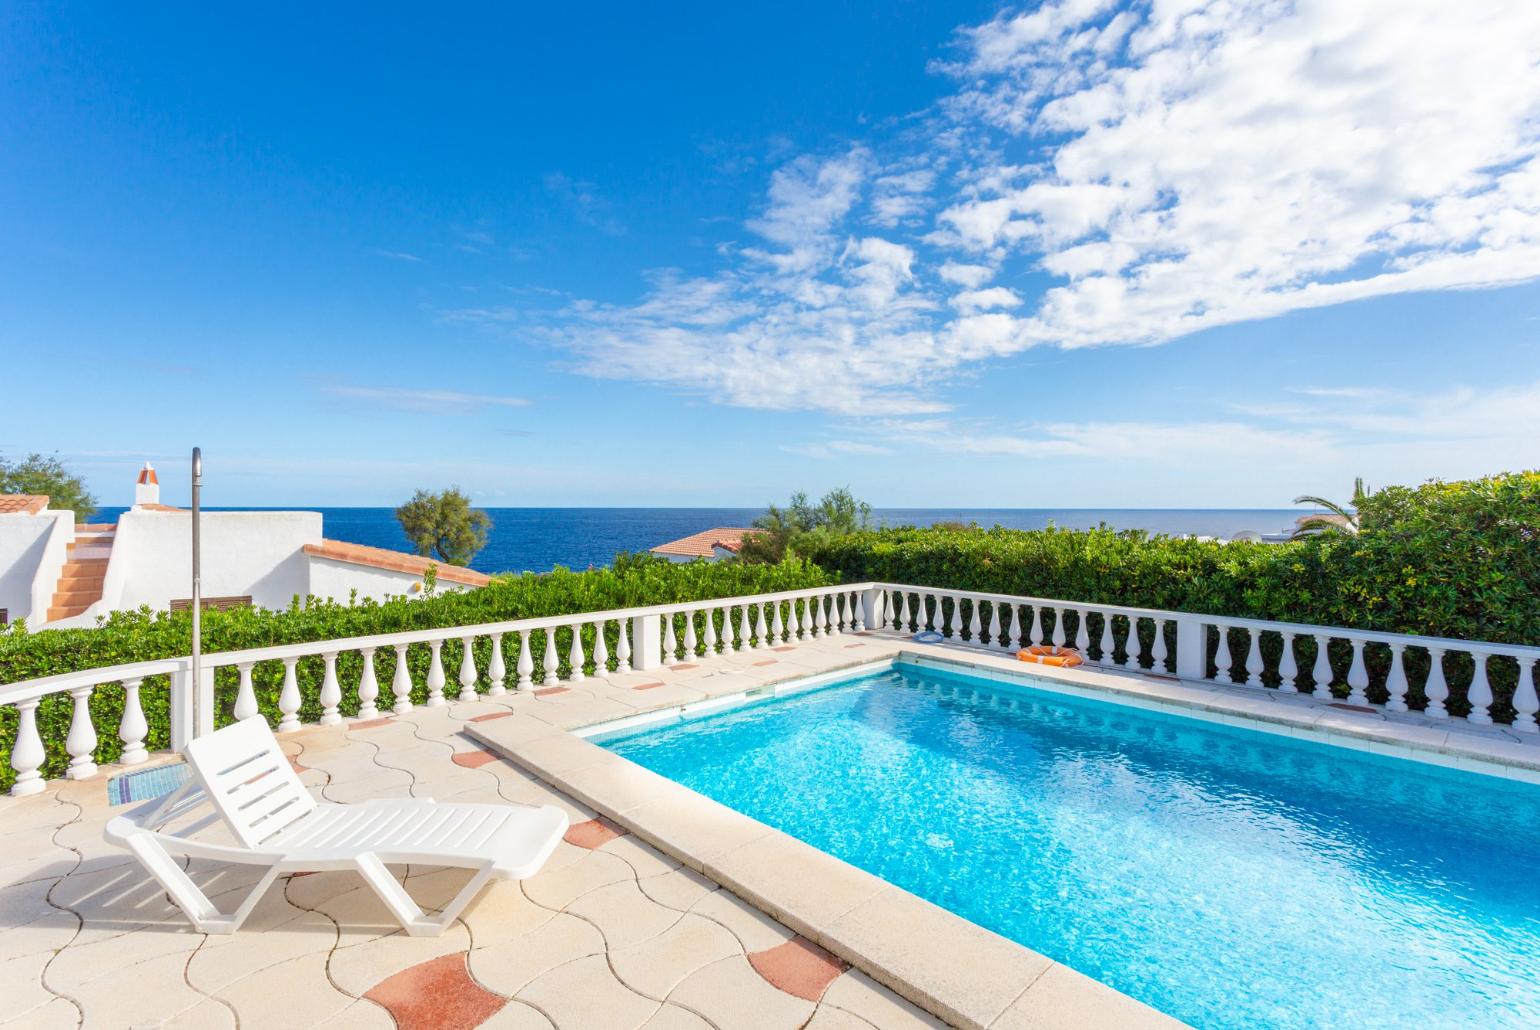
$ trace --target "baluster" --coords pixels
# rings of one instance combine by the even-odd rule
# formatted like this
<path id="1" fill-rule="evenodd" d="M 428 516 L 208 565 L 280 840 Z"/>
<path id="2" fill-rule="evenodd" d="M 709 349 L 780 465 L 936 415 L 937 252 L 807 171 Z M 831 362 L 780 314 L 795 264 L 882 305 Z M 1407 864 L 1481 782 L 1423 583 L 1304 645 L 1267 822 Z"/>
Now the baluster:
<path id="1" fill-rule="evenodd" d="M 1248 628 L 1249 642 L 1248 653 L 1245 666 L 1247 684 L 1260 688 L 1266 687 L 1262 677 L 1265 667 L 1260 649 L 1261 631 L 1255 628 Z"/>
<path id="2" fill-rule="evenodd" d="M 819 638 L 822 634 L 822 597 L 811 596 L 806 599 L 807 624 L 808 636 L 814 639 Z"/>
<path id="3" fill-rule="evenodd" d="M 574 682 L 583 680 L 587 677 L 584 668 L 586 660 L 581 638 L 582 624 L 574 624 L 570 626 L 571 640 L 568 659 L 571 670 L 569 679 Z"/>
<path id="4" fill-rule="evenodd" d="M 755 628 L 753 649 L 762 650 L 770 646 L 768 636 L 765 611 L 767 606 L 764 602 L 755 606 Z"/>
<path id="5" fill-rule="evenodd" d="M 1142 661 L 1142 644 L 1139 631 L 1139 617 L 1132 615 L 1127 615 L 1127 633 L 1124 645 L 1125 659 L 1123 665 L 1137 671 L 1143 668 Z"/>
<path id="6" fill-rule="evenodd" d="M 970 598 L 970 616 L 968 624 L 968 630 L 970 637 L 970 642 L 976 646 L 982 643 L 981 638 L 984 627 L 980 617 L 980 601 L 976 598 Z"/>
<path id="7" fill-rule="evenodd" d="M 715 610 L 708 608 L 703 611 L 704 625 L 704 647 L 705 657 L 709 658 L 715 656 L 717 652 L 717 635 L 715 627 Z"/>
<path id="8" fill-rule="evenodd" d="M 697 658 L 697 648 L 698 642 L 695 628 L 696 612 L 692 610 L 685 613 L 684 651 L 683 660 L 687 662 L 694 662 Z"/>
<path id="9" fill-rule="evenodd" d="M 33 698 L 16 702 L 15 707 L 18 714 L 17 734 L 10 755 L 10 763 L 16 774 L 10 793 L 14 796 L 24 796 L 41 792 L 45 785 L 38 771 L 46 755 L 37 727 L 36 715 L 39 699 Z"/>
<path id="10" fill-rule="evenodd" d="M 674 621 L 677 613 L 670 612 L 663 615 L 662 620 L 664 624 L 664 638 L 663 647 L 664 651 L 663 662 L 664 666 L 672 666 L 678 663 L 678 659 L 676 653 L 678 645 L 674 625 Z"/>
<path id="11" fill-rule="evenodd" d="M 737 639 L 734 650 L 740 652 L 751 649 L 753 633 L 750 622 L 750 604 L 739 605 L 739 619 Z"/>
<path id="12" fill-rule="evenodd" d="M 910 632 L 911 622 L 911 616 L 909 600 L 909 596 L 907 591 L 899 591 L 900 602 L 898 610 L 899 614 L 899 631 L 905 633 Z"/>
<path id="13" fill-rule="evenodd" d="M 772 602 L 774 606 L 772 625 L 772 639 L 777 647 L 785 639 L 784 634 L 785 626 L 782 616 L 782 606 L 780 601 Z"/>
<path id="14" fill-rule="evenodd" d="M 1020 650 L 1020 641 L 1019 636 L 1021 629 L 1019 613 L 1016 605 L 1012 603 L 1006 606 L 1005 611 L 1006 616 L 1003 628 L 1003 646 L 1007 651 Z"/>
<path id="15" fill-rule="evenodd" d="M 426 683 L 428 690 L 428 694 L 425 704 L 428 707 L 442 706 L 445 702 L 443 692 L 443 688 L 446 682 L 446 676 L 443 668 L 441 651 L 443 640 L 430 641 L 430 646 L 432 655 L 429 673 Z"/>
<path id="16" fill-rule="evenodd" d="M 1397 643 L 1391 645 L 1392 660 L 1386 682 L 1386 686 L 1389 696 L 1386 707 L 1390 712 L 1406 712 L 1410 709 L 1406 702 L 1409 685 L 1404 667 L 1403 658 L 1404 644 Z"/>
<path id="17" fill-rule="evenodd" d="M 280 732 L 291 731 L 300 728 L 298 714 L 302 701 L 297 683 L 296 672 L 297 658 L 284 658 L 283 662 L 284 668 L 284 676 L 279 699 L 280 720 L 278 728 Z"/>
<path id="18" fill-rule="evenodd" d="M 1298 687 L 1296 682 L 1298 671 L 1294 649 L 1295 633 L 1291 631 L 1280 631 L 1282 642 L 1282 649 L 1278 666 L 1279 683 L 1277 689 L 1284 693 L 1298 693 Z"/>
<path id="19" fill-rule="evenodd" d="M 1002 629 L 1000 615 L 1000 601 L 990 601 L 990 618 L 987 625 L 987 630 L 989 637 L 989 644 L 998 649 L 1002 646 Z"/>
<path id="20" fill-rule="evenodd" d="M 1430 662 L 1428 677 L 1424 685 L 1424 692 L 1428 700 L 1424 715 L 1437 719 L 1448 718 L 1448 713 L 1445 704 L 1449 693 L 1443 667 L 1444 649 L 1429 647 L 1428 651 Z"/>
<path id="21" fill-rule="evenodd" d="M 1031 619 L 1029 641 L 1023 642 L 1033 646 L 1041 645 L 1044 638 L 1041 617 L 1041 607 L 1035 604 L 1032 607 L 1032 621 Z"/>
<path id="22" fill-rule="evenodd" d="M 1152 671 L 1159 673 L 1166 673 L 1168 653 L 1165 635 L 1167 620 L 1156 618 L 1154 622 L 1154 634 L 1151 647 Z"/>
<path id="23" fill-rule="evenodd" d="M 629 621 L 623 618 L 618 621 L 618 637 L 616 657 L 617 661 L 616 673 L 626 673 L 631 671 L 631 664 L 630 660 L 632 652 L 629 637 Z"/>
<path id="24" fill-rule="evenodd" d="M 1317 645 L 1317 652 L 1311 675 L 1314 682 L 1314 691 L 1312 696 L 1318 700 L 1329 703 L 1335 699 L 1330 686 L 1333 675 L 1328 652 L 1330 637 L 1316 633 L 1313 637 Z"/>
<path id="25" fill-rule="evenodd" d="M 1077 625 L 1075 647 L 1079 653 L 1089 659 L 1090 639 L 1088 629 L 1088 612 L 1084 609 L 1076 609 Z"/>
<path id="26" fill-rule="evenodd" d="M 1061 607 L 1055 610 L 1055 625 L 1052 642 L 1055 647 L 1061 648 L 1065 646 L 1067 642 L 1065 628 L 1065 618 L 1066 610 Z"/>
<path id="27" fill-rule="evenodd" d="M 1098 645 L 1100 652 L 1099 663 L 1106 665 L 1117 665 L 1115 655 L 1115 644 L 1113 632 L 1113 614 L 1104 611 L 1101 615 L 1101 631 Z M 1132 628 L 1132 619 L 1129 624 Z"/>
<path id="28" fill-rule="evenodd" d="M 66 774 L 69 779 L 83 779 L 95 775 L 97 767 L 94 761 L 94 753 L 98 740 L 89 709 L 89 701 L 95 687 L 88 685 L 68 691 L 73 702 L 72 717 L 66 741 L 66 750 L 71 757 Z"/>
<path id="29" fill-rule="evenodd" d="M 559 661 L 554 626 L 546 626 L 545 631 L 545 647 L 542 655 L 543 679 L 543 685 L 548 687 L 557 685 L 560 681 L 559 672 Z"/>
<path id="30" fill-rule="evenodd" d="M 1518 678 L 1512 703 L 1517 714 L 1513 724 L 1513 729 L 1518 732 L 1531 734 L 1540 733 L 1540 725 L 1537 725 L 1536 713 L 1540 711 L 1540 699 L 1537 695 L 1534 673 L 1536 659 L 1514 656 L 1518 666 Z"/>
<path id="31" fill-rule="evenodd" d="M 336 672 L 337 652 L 323 653 L 323 679 L 319 699 L 323 709 L 319 724 L 324 725 L 338 725 L 342 720 L 338 709 L 341 701 L 341 691 Z"/>
<path id="32" fill-rule="evenodd" d="M 791 598 L 787 605 L 787 614 L 788 618 L 787 629 L 787 638 L 789 643 L 794 643 L 798 640 L 801 630 L 801 625 L 798 612 L 799 605 L 797 598 Z"/>
<path id="33" fill-rule="evenodd" d="M 1366 689 L 1369 683 L 1369 679 L 1364 658 L 1364 640 L 1356 638 L 1349 638 L 1352 649 L 1352 659 L 1347 677 L 1347 683 L 1350 689 L 1346 703 L 1363 706 L 1368 704 Z"/>
<path id="34" fill-rule="evenodd" d="M 1492 723 L 1489 708 L 1493 701 L 1493 696 L 1488 679 L 1487 670 L 1488 655 L 1477 652 L 1469 652 L 1474 666 L 1473 676 L 1467 690 L 1467 699 L 1471 707 L 1466 720 L 1472 724 L 1487 725 Z"/>
<path id="35" fill-rule="evenodd" d="M 461 638 L 462 648 L 462 660 L 458 674 L 458 681 L 461 687 L 458 699 L 462 702 L 474 701 L 477 697 L 476 684 L 478 677 L 478 672 L 475 663 L 473 648 L 475 638 L 469 636 Z"/>
<path id="36" fill-rule="evenodd" d="M 516 663 L 516 690 L 526 691 L 533 689 L 533 658 L 529 630 L 521 630 L 519 656 Z"/>
<path id="37" fill-rule="evenodd" d="M 837 604 L 833 595 L 819 595 L 817 599 L 818 619 L 818 629 L 824 636 L 833 635 L 837 632 L 837 628 L 832 624 L 828 610 L 830 605 L 834 605 L 836 620 L 838 615 Z"/>
<path id="38" fill-rule="evenodd" d="M 142 678 L 131 678 L 120 681 L 124 694 L 124 707 L 120 723 L 118 735 L 123 744 L 123 750 L 119 762 L 124 765 L 140 764 L 148 759 L 148 753 L 144 743 L 148 728 L 142 708 L 140 694 Z"/>
<path id="39" fill-rule="evenodd" d="M 945 626 L 943 632 L 947 638 L 959 638 L 961 634 L 960 627 L 954 624 L 959 621 L 961 598 L 953 595 L 951 608 L 946 610 Z M 937 595 L 937 608 L 938 622 L 943 609 L 944 603 L 948 598 Z"/>
<path id="40" fill-rule="evenodd" d="M 1215 680 L 1233 684 L 1233 677 L 1229 673 L 1232 663 L 1232 658 L 1228 641 L 1228 626 L 1220 624 L 1216 626 L 1218 633 L 1218 643 L 1215 658 L 1215 665 L 1216 671 Z"/>
<path id="41" fill-rule="evenodd" d="M 489 696 L 500 696 L 506 693 L 505 683 L 506 673 L 505 661 L 502 644 L 503 634 L 497 633 L 491 635 L 491 654 L 487 672 L 490 686 L 488 692 Z"/>
<path id="42" fill-rule="evenodd" d="M 605 623 L 601 621 L 592 624 L 594 632 L 595 640 L 593 655 L 596 676 L 603 677 L 607 675 L 609 671 L 608 666 L 609 656 L 605 630 Z"/>
<path id="43" fill-rule="evenodd" d="M 722 609 L 722 654 L 732 653 L 740 649 L 736 642 L 734 629 L 732 608 L 730 606 Z"/>
<path id="44" fill-rule="evenodd" d="M 234 718 L 238 721 L 257 715 L 259 711 L 259 707 L 254 695 L 252 679 L 253 663 L 238 663 L 239 682 L 237 696 L 233 711 Z"/>
<path id="45" fill-rule="evenodd" d="M 413 706 L 411 695 L 413 687 L 407 662 L 407 645 L 394 645 L 396 660 L 391 689 L 396 700 L 392 710 L 399 715 L 412 711 Z"/>
<path id="46" fill-rule="evenodd" d="M 360 650 L 362 666 L 357 692 L 359 700 L 358 720 L 372 720 L 378 718 L 379 713 L 376 704 L 379 693 L 379 689 L 374 662 L 376 649 L 371 647 Z"/>
<path id="47" fill-rule="evenodd" d="M 829 610 L 829 620 L 826 626 L 826 630 L 829 635 L 839 635 L 846 630 L 854 632 L 854 608 L 849 606 L 853 604 L 853 595 L 835 593 L 828 596 Z M 848 607 L 842 611 L 842 603 Z"/>

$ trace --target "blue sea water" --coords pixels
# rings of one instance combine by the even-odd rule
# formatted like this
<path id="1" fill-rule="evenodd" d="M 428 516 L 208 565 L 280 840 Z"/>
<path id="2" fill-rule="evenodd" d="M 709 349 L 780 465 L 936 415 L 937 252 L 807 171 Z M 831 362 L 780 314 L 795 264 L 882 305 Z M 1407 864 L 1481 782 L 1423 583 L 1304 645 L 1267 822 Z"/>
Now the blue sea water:
<path id="1" fill-rule="evenodd" d="M 1199 1027 L 1540 1027 L 1540 992 L 1533 965 L 1540 948 L 1540 788 L 1196 721 L 901 664 L 892 672 L 605 742 L 612 750 Z"/>
<path id="2" fill-rule="evenodd" d="M 764 511 L 760 508 L 485 508 L 493 522 L 488 544 L 471 564 L 482 572 L 546 571 L 558 564 L 578 569 L 609 564 L 618 551 L 641 551 L 690 534 L 721 526 L 747 526 Z M 1143 529 L 1156 533 L 1228 536 L 1240 531 L 1275 532 L 1290 528 L 1301 509 L 878 509 L 875 520 L 888 525 L 929 525 L 938 521 L 976 522 L 987 527 L 999 524 L 1009 528 L 1034 529 L 1053 524 L 1070 528 L 1091 528 L 1103 522 L 1121 529 Z M 400 550 L 411 549 L 390 508 L 321 508 L 296 505 L 285 508 L 321 511 L 325 536 L 348 542 Z M 95 522 L 115 522 L 125 508 L 102 508 L 92 517 Z"/>

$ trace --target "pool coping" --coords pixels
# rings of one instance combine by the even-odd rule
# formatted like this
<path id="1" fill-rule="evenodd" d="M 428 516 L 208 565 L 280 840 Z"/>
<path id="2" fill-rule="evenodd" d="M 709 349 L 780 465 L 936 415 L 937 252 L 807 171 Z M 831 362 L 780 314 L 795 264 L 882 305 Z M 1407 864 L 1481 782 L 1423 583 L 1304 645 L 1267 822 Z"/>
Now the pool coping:
<path id="1" fill-rule="evenodd" d="M 747 678 L 741 668 L 708 674 L 709 660 L 687 680 L 704 701 L 583 705 L 568 712 L 510 711 L 509 717 L 465 727 L 469 736 L 752 904 L 932 1014 L 958 1026 L 1178 1026 L 1180 1022 L 1110 987 L 615 754 L 580 734 L 664 724 L 670 712 L 720 710 L 735 702 L 802 689 L 900 661 L 949 667 L 997 681 L 1357 750 L 1540 784 L 1540 740 L 1522 743 L 1510 730 L 1337 708 L 1306 695 L 1099 668 L 1022 668 L 1012 655 L 964 643 L 920 644 L 898 633 L 863 633 L 874 651 L 857 657 L 826 653 L 816 668 L 803 665 Z"/>

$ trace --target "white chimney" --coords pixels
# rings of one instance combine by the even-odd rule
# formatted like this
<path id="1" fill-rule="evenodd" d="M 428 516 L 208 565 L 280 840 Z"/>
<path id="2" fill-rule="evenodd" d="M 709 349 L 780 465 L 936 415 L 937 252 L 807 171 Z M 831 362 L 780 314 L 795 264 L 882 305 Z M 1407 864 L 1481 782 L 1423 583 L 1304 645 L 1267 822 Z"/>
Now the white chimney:
<path id="1" fill-rule="evenodd" d="M 135 507 L 150 505 L 158 505 L 160 501 L 160 494 L 157 473 L 150 463 L 146 462 L 143 468 L 138 475 L 135 491 Z"/>

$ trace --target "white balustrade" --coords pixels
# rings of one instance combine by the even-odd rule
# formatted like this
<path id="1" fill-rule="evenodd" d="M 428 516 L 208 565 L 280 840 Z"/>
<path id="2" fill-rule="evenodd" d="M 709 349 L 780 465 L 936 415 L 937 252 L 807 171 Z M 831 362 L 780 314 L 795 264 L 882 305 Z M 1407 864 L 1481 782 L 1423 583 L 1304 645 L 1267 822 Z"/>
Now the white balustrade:
<path id="1" fill-rule="evenodd" d="M 232 714 L 236 720 L 243 720 L 259 714 L 259 707 L 255 697 L 252 678 L 254 663 L 245 662 L 238 665 L 239 680 L 236 700 Z"/>
<path id="2" fill-rule="evenodd" d="M 506 671 L 502 642 L 504 634 L 499 633 L 491 634 L 491 652 L 487 672 L 489 683 L 488 695 L 493 696 L 500 696 L 506 693 L 505 681 Z"/>
<path id="3" fill-rule="evenodd" d="M 1294 648 L 1295 633 L 1286 631 L 1281 634 L 1282 638 L 1282 649 L 1279 662 L 1278 673 L 1280 680 L 1278 688 L 1283 693 L 1298 693 L 1297 681 L 1298 671 Z"/>
<path id="4" fill-rule="evenodd" d="M 396 645 L 394 649 L 396 656 L 396 660 L 391 689 L 396 700 L 392 710 L 397 714 L 404 714 L 412 710 L 413 704 L 411 697 L 413 686 L 407 660 L 407 645 Z"/>
<path id="5" fill-rule="evenodd" d="M 738 637 L 734 650 L 741 652 L 750 648 L 751 640 L 751 632 L 749 612 L 751 607 L 747 604 L 739 606 L 740 619 L 738 629 Z"/>
<path id="6" fill-rule="evenodd" d="M 1531 734 L 1540 733 L 1540 724 L 1537 724 L 1537 712 L 1540 712 L 1540 700 L 1537 696 L 1535 677 L 1536 658 L 1516 658 L 1518 666 L 1518 678 L 1512 705 L 1517 714 L 1513 727 L 1514 731 Z"/>
<path id="7" fill-rule="evenodd" d="M 522 691 L 528 691 L 533 689 L 533 659 L 530 638 L 530 630 L 520 630 L 520 648 L 519 655 L 516 665 L 516 689 Z"/>
<path id="8" fill-rule="evenodd" d="M 83 779 L 95 775 L 97 768 L 93 757 L 98 739 L 88 706 L 94 689 L 88 685 L 68 691 L 73 703 L 73 711 L 65 746 L 70 758 L 66 775 L 71 779 Z"/>
<path id="9" fill-rule="evenodd" d="M 379 695 L 379 689 L 374 662 L 376 649 L 372 647 L 360 649 L 362 665 L 357 691 L 359 700 L 359 706 L 357 716 L 359 720 L 372 720 L 378 717 L 376 702 Z"/>
<path id="10" fill-rule="evenodd" d="M 284 732 L 299 729 L 301 724 L 298 715 L 302 700 L 297 681 L 296 672 L 298 656 L 283 658 L 284 676 L 279 699 L 280 720 L 277 730 Z"/>
<path id="11" fill-rule="evenodd" d="M 319 698 L 323 710 L 319 722 L 323 725 L 333 725 L 340 724 L 341 720 L 339 709 L 342 695 L 336 672 L 337 652 L 328 652 L 323 654 L 323 681 Z"/>
<path id="12" fill-rule="evenodd" d="M 685 613 L 684 651 L 683 660 L 687 662 L 694 662 L 698 656 L 697 651 L 698 642 L 695 628 L 696 612 L 690 611 Z"/>
<path id="13" fill-rule="evenodd" d="M 596 676 L 605 676 L 608 672 L 609 654 L 605 630 L 606 626 L 605 622 L 601 621 L 593 624 L 595 643 L 593 651 L 593 659 Z"/>
<path id="14" fill-rule="evenodd" d="M 429 672 L 426 682 L 428 693 L 425 704 L 428 707 L 437 707 L 445 704 L 443 689 L 447 681 L 442 662 L 442 640 L 435 640 L 430 642 L 431 660 Z"/>
<path id="15" fill-rule="evenodd" d="M 124 693 L 124 707 L 119 726 L 119 738 L 124 746 L 119 762 L 125 765 L 139 764 L 147 760 L 148 754 L 144 741 L 149 728 L 143 712 L 140 693 L 142 685 L 142 678 L 130 678 L 120 681 Z"/>
<path id="16" fill-rule="evenodd" d="M 1261 649 L 1261 631 L 1247 630 L 1249 641 L 1248 654 L 1245 662 L 1246 684 L 1257 687 L 1265 686 L 1263 675 L 1265 669 Z"/>
<path id="17" fill-rule="evenodd" d="M 461 688 L 458 698 L 462 703 L 477 700 L 476 684 L 479 676 L 474 657 L 474 637 L 467 636 L 461 638 L 462 658 L 457 678 Z"/>
<path id="18" fill-rule="evenodd" d="M 586 663 L 586 658 L 582 645 L 582 626 L 574 625 L 570 628 L 571 636 L 568 659 L 570 668 L 570 680 L 575 681 L 583 681 L 586 677 L 584 667 Z M 602 671 L 596 669 L 596 675 L 602 675 Z"/>
<path id="19" fill-rule="evenodd" d="M 676 656 L 677 646 L 677 640 L 674 627 L 674 619 L 673 615 L 664 616 L 663 663 L 667 666 L 671 666 L 679 662 Z"/>
<path id="20" fill-rule="evenodd" d="M 546 626 L 545 631 L 545 646 L 542 656 L 542 664 L 544 673 L 543 686 L 550 687 L 558 685 L 560 681 L 559 674 L 559 661 L 554 626 Z"/>
<path id="21" fill-rule="evenodd" d="M 1330 685 L 1333 677 L 1329 656 L 1329 637 L 1316 633 L 1313 637 L 1316 643 L 1316 656 L 1312 672 L 1314 687 L 1313 696 L 1329 703 L 1333 698 Z"/>

